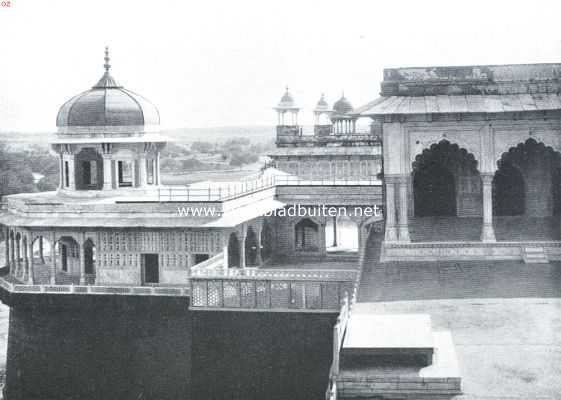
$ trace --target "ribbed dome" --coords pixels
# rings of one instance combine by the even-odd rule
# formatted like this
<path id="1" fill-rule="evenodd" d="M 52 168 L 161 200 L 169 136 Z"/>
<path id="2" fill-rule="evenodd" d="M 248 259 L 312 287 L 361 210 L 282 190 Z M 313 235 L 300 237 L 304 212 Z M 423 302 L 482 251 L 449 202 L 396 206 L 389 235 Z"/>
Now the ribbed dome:
<path id="1" fill-rule="evenodd" d="M 335 112 L 338 114 L 346 114 L 354 109 L 350 101 L 343 95 L 340 99 L 335 102 L 333 107 Z"/>
<path id="2" fill-rule="evenodd" d="M 89 127 L 112 126 L 132 126 L 159 125 L 160 120 L 157 108 L 145 98 L 120 86 L 109 72 L 109 58 L 106 51 L 105 73 L 92 89 L 79 94 L 67 101 L 59 110 L 56 123 L 57 127 Z"/>
<path id="3" fill-rule="evenodd" d="M 279 109 L 292 109 L 297 108 L 295 101 L 292 95 L 289 91 L 287 87 L 285 92 L 280 101 L 277 107 Z"/>
<path id="4" fill-rule="evenodd" d="M 323 93 L 317 104 L 316 105 L 315 111 L 319 112 L 320 111 L 327 111 L 329 110 L 329 106 L 325 98 Z"/>

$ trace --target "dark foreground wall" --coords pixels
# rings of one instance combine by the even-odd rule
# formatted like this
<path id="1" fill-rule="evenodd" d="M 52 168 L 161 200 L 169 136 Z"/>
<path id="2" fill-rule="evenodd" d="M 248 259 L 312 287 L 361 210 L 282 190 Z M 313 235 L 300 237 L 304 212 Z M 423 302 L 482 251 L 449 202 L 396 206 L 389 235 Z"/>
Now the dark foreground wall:
<path id="1" fill-rule="evenodd" d="M 217 399 L 240 400 L 256 399 L 265 400 L 316 400 L 324 399 L 332 356 L 332 333 L 336 318 L 336 314 L 266 313 L 240 312 L 193 312 L 193 363 L 192 378 L 194 398 L 198 400 L 213 400 Z"/>
<path id="2" fill-rule="evenodd" d="M 5 396 L 7 400 L 22 399 L 104 399 L 174 399 L 189 399 L 190 361 L 190 322 L 187 310 L 187 300 L 158 297 L 86 296 L 74 295 L 28 295 L 11 306 L 10 313 Z"/>
<path id="3" fill-rule="evenodd" d="M 332 330 L 336 315 L 332 314 L 263 313 L 243 312 L 189 312 L 186 298 L 30 294 L 6 296 L 5 291 L 0 297 L 11 306 L 10 315 L 5 396 L 7 400 L 93 399 L 146 400 L 278 399 L 303 400 L 323 399 L 331 360 Z"/>

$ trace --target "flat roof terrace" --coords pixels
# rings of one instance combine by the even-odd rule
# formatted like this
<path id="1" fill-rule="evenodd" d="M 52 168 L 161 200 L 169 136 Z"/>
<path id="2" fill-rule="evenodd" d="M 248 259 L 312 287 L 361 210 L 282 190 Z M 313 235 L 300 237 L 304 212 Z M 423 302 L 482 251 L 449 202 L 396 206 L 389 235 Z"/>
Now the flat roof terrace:
<path id="1" fill-rule="evenodd" d="M 457 354 L 463 394 L 450 398 L 454 400 L 557 400 L 561 391 L 561 318 L 561 264 L 556 262 L 548 264 L 526 264 L 516 261 L 406 262 L 377 263 L 376 250 L 371 246 L 362 278 L 356 312 L 383 314 L 427 314 L 431 316 L 434 331 L 450 330 Z"/>

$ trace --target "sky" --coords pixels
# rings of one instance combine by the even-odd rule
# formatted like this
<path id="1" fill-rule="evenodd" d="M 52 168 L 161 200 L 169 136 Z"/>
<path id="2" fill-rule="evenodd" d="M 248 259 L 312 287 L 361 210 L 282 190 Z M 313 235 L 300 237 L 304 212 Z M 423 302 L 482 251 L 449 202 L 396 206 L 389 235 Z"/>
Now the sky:
<path id="1" fill-rule="evenodd" d="M 176 1 L 156 0 L 10 0 L 10 7 L 0 7 L 0 130 L 54 131 L 57 109 L 69 98 L 95 84 L 103 72 L 103 52 L 106 45 L 110 46 L 112 74 L 123 86 L 148 98 L 159 108 L 163 128 L 259 125 L 274 125 L 277 117 L 272 109 L 279 101 L 287 84 L 301 108 L 299 121 L 312 125 L 312 110 L 323 92 L 331 105 L 344 93 L 355 107 L 377 98 L 384 67 L 555 62 L 561 62 L 561 32 L 559 25 L 561 1 L 433 1 L 283 0 Z"/>

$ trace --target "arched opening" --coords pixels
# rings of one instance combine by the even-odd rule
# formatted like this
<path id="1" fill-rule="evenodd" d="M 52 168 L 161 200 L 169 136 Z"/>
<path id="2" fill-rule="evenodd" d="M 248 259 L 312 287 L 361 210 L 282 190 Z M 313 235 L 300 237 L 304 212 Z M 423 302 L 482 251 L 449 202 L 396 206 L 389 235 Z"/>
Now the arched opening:
<path id="1" fill-rule="evenodd" d="M 232 268 L 241 266 L 240 247 L 239 241 L 236 233 L 234 232 L 230 234 L 228 242 L 228 267 Z"/>
<path id="2" fill-rule="evenodd" d="M 259 252 L 257 236 L 255 232 L 250 225 L 247 230 L 245 241 L 245 250 L 246 266 L 254 266 L 258 265 L 258 250 Z"/>
<path id="3" fill-rule="evenodd" d="M 33 242 L 33 248 L 32 255 L 33 253 L 34 264 L 45 264 L 51 262 L 51 244 L 49 240 L 44 237 L 45 236 L 40 235 L 35 238 Z"/>
<path id="4" fill-rule="evenodd" d="M 494 177 L 493 198 L 495 215 L 499 216 L 522 215 L 529 217 L 549 217 L 558 214 L 561 209 L 559 202 L 561 198 L 561 154 L 533 139 L 528 139 L 525 143 L 521 143 L 504 153 L 498 163 L 498 169 Z"/>
<path id="5" fill-rule="evenodd" d="M 84 148 L 76 155 L 75 162 L 75 181 L 77 190 L 101 190 L 103 186 L 103 160 L 100 154 L 93 148 Z"/>
<path id="6" fill-rule="evenodd" d="M 270 224 L 266 221 L 264 221 L 261 233 L 261 257 L 263 261 L 270 260 L 273 255 L 273 249 L 274 237 L 272 228 Z"/>
<path id="7" fill-rule="evenodd" d="M 84 251 L 85 273 L 87 275 L 95 275 L 96 271 L 95 266 L 96 268 L 96 253 L 95 246 L 91 239 L 88 239 L 84 244 Z"/>
<path id="8" fill-rule="evenodd" d="M 481 182 L 475 158 L 464 149 L 459 148 L 459 146 L 444 140 L 437 144 L 433 144 L 429 149 L 425 149 L 422 154 L 418 155 L 413 165 L 413 191 L 414 213 L 415 217 L 440 216 L 451 216 L 472 217 L 481 216 L 481 203 L 482 199 Z"/>
<path id="9" fill-rule="evenodd" d="M 319 229 L 317 224 L 311 220 L 306 218 L 299 221 L 295 226 L 295 249 L 298 251 L 318 251 L 320 247 Z"/>
<path id="10" fill-rule="evenodd" d="M 55 247 L 57 254 L 55 255 L 57 259 L 56 265 L 59 266 L 61 272 L 70 277 L 75 277 L 79 279 L 80 271 L 80 247 L 76 241 L 76 240 L 69 236 L 62 236 L 57 242 Z M 65 283 L 71 283 L 69 281 Z"/>
<path id="11" fill-rule="evenodd" d="M 506 162 L 501 164 L 494 177 L 493 182 L 493 214 L 496 216 L 509 216 L 524 215 L 525 209 L 525 196 L 524 179 L 520 170 L 510 163 Z"/>
<path id="12" fill-rule="evenodd" d="M 327 252 L 334 254 L 339 252 L 344 253 L 352 253 L 357 252 L 359 247 L 358 236 L 358 226 L 351 218 L 345 215 L 335 216 L 327 220 L 325 228 L 325 239 Z"/>
<path id="13" fill-rule="evenodd" d="M 501 156 L 497 163 L 498 168 L 493 180 L 493 205 L 495 233 L 498 240 L 559 240 L 559 222 L 557 216 L 561 211 L 561 154 L 549 147 L 532 139 L 527 139 L 524 143 L 520 143 Z"/>

